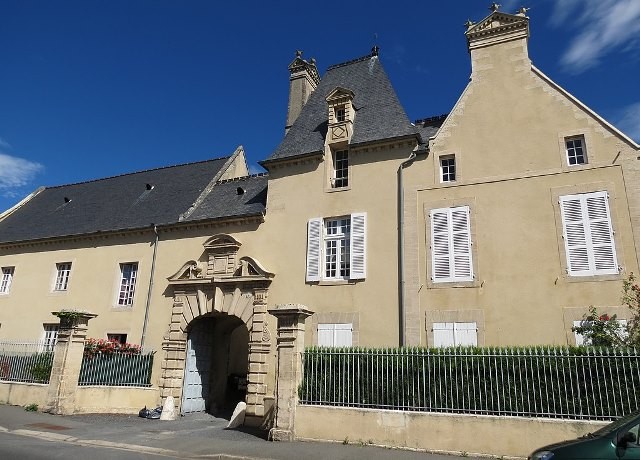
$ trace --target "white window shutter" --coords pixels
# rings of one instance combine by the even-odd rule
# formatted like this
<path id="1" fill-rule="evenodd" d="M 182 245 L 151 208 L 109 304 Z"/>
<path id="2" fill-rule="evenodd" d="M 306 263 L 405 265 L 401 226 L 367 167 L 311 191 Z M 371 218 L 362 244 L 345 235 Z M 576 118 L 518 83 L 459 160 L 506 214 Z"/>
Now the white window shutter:
<path id="1" fill-rule="evenodd" d="M 450 251 L 449 240 L 449 213 L 447 209 L 432 210 L 430 214 L 431 220 L 431 225 L 432 277 L 434 281 L 447 280 L 451 279 Z"/>
<path id="2" fill-rule="evenodd" d="M 583 335 L 577 332 L 574 332 L 576 346 L 586 345 L 585 344 L 585 339 Z M 582 321 L 573 321 L 573 327 L 581 327 L 583 323 Z"/>
<path id="3" fill-rule="evenodd" d="M 433 331 L 434 347 L 445 347 L 454 346 L 454 323 L 433 323 Z"/>
<path id="4" fill-rule="evenodd" d="M 476 322 L 466 322 L 462 323 L 454 323 L 454 339 L 455 345 L 460 346 L 477 346 L 477 326 Z"/>
<path id="5" fill-rule="evenodd" d="M 366 278 L 366 213 L 356 213 L 351 214 L 350 257 L 350 279 L 362 279 Z"/>
<path id="6" fill-rule="evenodd" d="M 563 234 L 567 256 L 568 274 L 574 276 L 584 276 L 604 274 L 617 274 L 618 270 L 616 253 L 606 191 L 587 194 L 560 196 L 560 205 L 563 224 Z"/>
<path id="7" fill-rule="evenodd" d="M 430 212 L 431 222 L 432 277 L 434 282 L 473 281 L 473 270 L 470 225 L 470 215 L 468 205 L 459 207 L 435 209 Z"/>
<path id="8" fill-rule="evenodd" d="M 320 218 L 313 218 L 308 221 L 307 244 L 306 273 L 306 282 L 313 282 L 320 281 L 321 275 L 321 256 L 322 252 L 321 248 L 322 242 L 323 220 Z"/>
<path id="9" fill-rule="evenodd" d="M 590 269 L 589 258 L 589 253 L 587 245 L 587 226 L 582 208 L 582 201 L 579 196 L 569 196 L 561 197 L 560 201 L 561 205 L 561 211 L 563 222 L 563 230 L 567 257 L 568 271 L 570 275 L 587 275 L 592 274 Z"/>
<path id="10" fill-rule="evenodd" d="M 471 244 L 470 228 L 469 221 L 469 207 L 465 206 L 451 209 L 451 229 L 453 253 L 454 278 L 461 281 L 473 279 Z"/>
<path id="11" fill-rule="evenodd" d="M 346 324 L 335 324 L 334 346 L 341 347 L 352 347 L 352 326 L 351 322 Z"/>
<path id="12" fill-rule="evenodd" d="M 318 324 L 318 331 L 317 342 L 318 346 L 333 346 L 333 329 L 332 324 Z"/>
<path id="13" fill-rule="evenodd" d="M 588 217 L 595 271 L 598 273 L 618 273 L 617 261 L 616 256 L 611 222 L 608 201 L 606 192 L 601 192 L 586 197 L 586 208 Z"/>

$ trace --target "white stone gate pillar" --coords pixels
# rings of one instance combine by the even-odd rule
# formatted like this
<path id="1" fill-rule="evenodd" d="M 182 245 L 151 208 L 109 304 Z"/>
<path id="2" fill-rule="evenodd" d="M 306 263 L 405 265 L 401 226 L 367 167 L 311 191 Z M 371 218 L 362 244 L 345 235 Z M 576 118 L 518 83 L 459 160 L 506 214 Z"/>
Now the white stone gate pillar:
<path id="1" fill-rule="evenodd" d="M 269 310 L 269 313 L 277 318 L 277 355 L 275 409 L 275 417 L 274 426 L 270 432 L 270 439 L 277 441 L 292 441 L 295 437 L 295 416 L 298 399 L 298 394 L 297 390 L 302 380 L 302 354 L 304 350 L 305 319 L 314 313 L 302 305 L 290 304 L 285 304 Z"/>

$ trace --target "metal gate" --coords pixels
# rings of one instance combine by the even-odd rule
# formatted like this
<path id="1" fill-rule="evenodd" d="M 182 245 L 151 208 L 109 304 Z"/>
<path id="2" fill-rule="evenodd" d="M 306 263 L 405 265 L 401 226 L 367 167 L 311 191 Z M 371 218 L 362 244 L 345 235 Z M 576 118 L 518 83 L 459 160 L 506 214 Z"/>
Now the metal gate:
<path id="1" fill-rule="evenodd" d="M 181 413 L 184 414 L 195 412 L 201 412 L 206 410 L 206 400 L 209 394 L 210 384 L 211 359 L 213 348 L 213 334 L 211 329 L 206 329 L 207 322 L 200 322 L 194 325 L 188 336 L 186 361 L 182 396 Z"/>

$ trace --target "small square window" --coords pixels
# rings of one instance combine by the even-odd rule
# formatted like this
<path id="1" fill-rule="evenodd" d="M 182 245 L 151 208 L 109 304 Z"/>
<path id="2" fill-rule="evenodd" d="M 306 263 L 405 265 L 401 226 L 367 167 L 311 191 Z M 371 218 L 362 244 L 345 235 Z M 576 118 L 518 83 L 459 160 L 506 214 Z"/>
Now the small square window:
<path id="1" fill-rule="evenodd" d="M 12 283 L 14 271 L 14 267 L 2 267 L 2 277 L 0 280 L 0 294 L 8 294 Z"/>
<path id="2" fill-rule="evenodd" d="M 346 112 L 344 107 L 339 107 L 335 109 L 335 112 L 336 122 L 344 122 L 346 119 Z"/>
<path id="3" fill-rule="evenodd" d="M 338 324 L 318 324 L 317 330 L 318 334 L 317 338 L 318 346 L 331 347 L 352 347 L 353 326 L 352 323 L 340 323 Z"/>
<path id="4" fill-rule="evenodd" d="M 68 262 L 56 264 L 56 278 L 54 286 L 54 291 L 66 291 L 68 287 L 69 280 L 71 268 L 72 263 Z"/>
<path id="5" fill-rule="evenodd" d="M 565 143 L 567 158 L 567 162 L 569 166 L 578 165 L 587 163 L 587 159 L 584 138 L 583 136 L 577 136 L 579 137 L 566 138 Z"/>
<path id="6" fill-rule="evenodd" d="M 455 155 L 448 155 L 440 157 L 440 172 L 441 182 L 452 182 L 456 180 L 456 172 Z"/>

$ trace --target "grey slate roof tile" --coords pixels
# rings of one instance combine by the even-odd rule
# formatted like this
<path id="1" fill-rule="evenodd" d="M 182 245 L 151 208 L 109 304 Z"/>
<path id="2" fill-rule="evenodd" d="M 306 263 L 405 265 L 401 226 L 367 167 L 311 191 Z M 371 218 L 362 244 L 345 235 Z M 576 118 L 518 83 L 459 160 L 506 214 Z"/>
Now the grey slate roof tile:
<path id="1" fill-rule="evenodd" d="M 328 111 L 326 98 L 337 86 L 351 90 L 355 94 L 353 103 L 356 111 L 353 134 L 351 144 L 366 143 L 416 134 L 416 129 L 410 122 L 377 56 L 369 56 L 346 63 L 330 67 L 316 89 L 311 95 L 298 117 L 279 146 L 265 162 L 322 152 L 328 127 Z"/>
<path id="2" fill-rule="evenodd" d="M 264 214 L 267 195 L 267 183 L 268 177 L 264 175 L 254 175 L 220 182 L 215 186 L 203 201 L 185 221 L 186 222 L 224 217 L 228 218 Z"/>
<path id="3" fill-rule="evenodd" d="M 186 212 L 224 165 L 229 157 L 217 159 L 144 171 L 80 183 L 46 188 L 7 217 L 0 221 L 0 243 L 25 241 L 56 237 L 81 235 L 120 230 L 138 229 L 158 225 L 176 224 L 181 214 Z M 254 203 L 248 207 L 234 208 L 235 198 L 228 202 L 215 185 L 214 190 L 193 213 L 200 219 L 226 217 L 227 213 L 234 216 L 247 212 L 253 212 L 265 204 Z M 221 201 L 217 204 L 213 203 L 213 196 Z M 147 191 L 147 184 L 154 187 Z M 69 199 L 65 204 L 65 197 Z"/>

